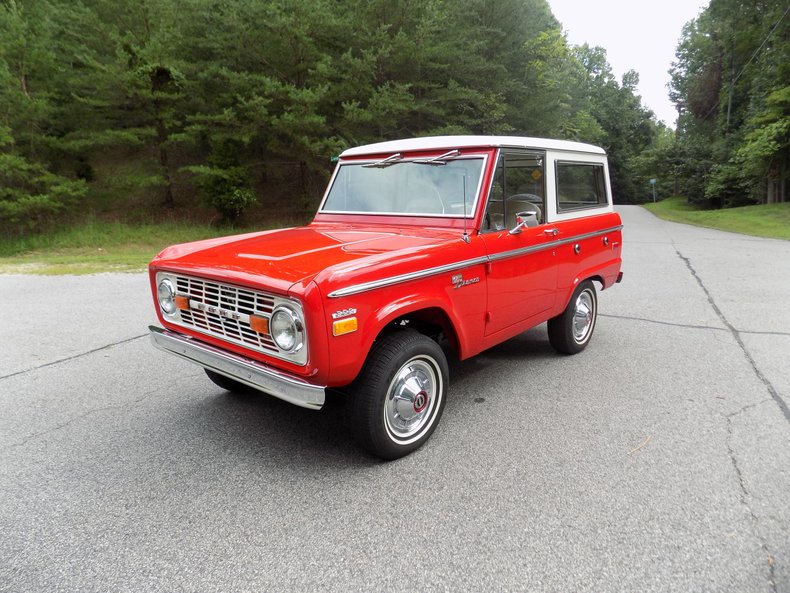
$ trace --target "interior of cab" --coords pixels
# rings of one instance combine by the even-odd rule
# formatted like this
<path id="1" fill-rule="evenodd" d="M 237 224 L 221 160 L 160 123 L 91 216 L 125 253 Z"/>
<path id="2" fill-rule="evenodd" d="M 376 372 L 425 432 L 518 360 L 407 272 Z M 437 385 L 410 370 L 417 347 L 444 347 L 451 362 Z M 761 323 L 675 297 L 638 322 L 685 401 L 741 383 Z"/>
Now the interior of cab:
<path id="1" fill-rule="evenodd" d="M 498 160 L 493 182 L 489 193 L 481 232 L 493 232 L 513 228 L 522 221 L 528 226 L 537 226 L 545 223 L 545 207 L 544 154 L 535 151 L 503 150 Z"/>
<path id="2" fill-rule="evenodd" d="M 405 195 L 409 197 L 404 204 L 402 210 L 408 213 L 426 213 L 433 214 L 446 212 L 446 205 L 438 189 L 431 179 L 420 179 L 413 176 L 407 179 Z"/>

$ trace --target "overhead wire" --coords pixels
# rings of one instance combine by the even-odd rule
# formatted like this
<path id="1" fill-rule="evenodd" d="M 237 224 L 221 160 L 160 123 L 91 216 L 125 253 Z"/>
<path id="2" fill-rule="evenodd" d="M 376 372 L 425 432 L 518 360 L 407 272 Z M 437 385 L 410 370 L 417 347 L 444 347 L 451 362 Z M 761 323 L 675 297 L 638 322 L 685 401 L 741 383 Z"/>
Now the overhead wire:
<path id="1" fill-rule="evenodd" d="M 747 62 L 741 69 L 737 75 L 729 85 L 731 91 L 739 79 L 743 74 L 748 66 L 752 63 L 758 54 L 765 45 L 771 36 L 781 23 L 790 11 L 790 4 L 785 10 L 783 14 L 771 29 L 763 40 L 759 47 L 755 50 L 750 58 Z M 719 98 L 702 119 L 706 121 L 716 108 L 720 107 L 721 101 Z"/>

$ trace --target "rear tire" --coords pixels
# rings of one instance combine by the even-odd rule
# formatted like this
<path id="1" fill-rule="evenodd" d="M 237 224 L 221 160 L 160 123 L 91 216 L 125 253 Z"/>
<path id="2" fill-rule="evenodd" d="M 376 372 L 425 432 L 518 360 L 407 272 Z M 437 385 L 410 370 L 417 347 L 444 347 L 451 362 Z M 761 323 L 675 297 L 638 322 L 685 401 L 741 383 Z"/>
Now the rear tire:
<path id="1" fill-rule="evenodd" d="M 447 360 L 441 348 L 435 341 L 413 330 L 403 330 L 384 336 L 375 342 L 360 374 L 349 390 L 351 395 L 347 404 L 351 430 L 360 445 L 374 455 L 389 460 L 400 458 L 417 449 L 425 443 L 437 426 L 444 408 L 449 374 Z"/>
<path id="2" fill-rule="evenodd" d="M 253 388 L 235 380 L 211 370 L 203 368 L 209 379 L 216 385 L 221 388 L 232 393 L 241 394 L 250 393 L 255 391 Z"/>
<path id="3" fill-rule="evenodd" d="M 597 296 L 595 287 L 592 281 L 586 279 L 577 286 L 566 308 L 562 314 L 548 321 L 548 332 L 549 340 L 553 348 L 562 354 L 575 354 L 584 349 L 591 339 L 597 321 Z"/>

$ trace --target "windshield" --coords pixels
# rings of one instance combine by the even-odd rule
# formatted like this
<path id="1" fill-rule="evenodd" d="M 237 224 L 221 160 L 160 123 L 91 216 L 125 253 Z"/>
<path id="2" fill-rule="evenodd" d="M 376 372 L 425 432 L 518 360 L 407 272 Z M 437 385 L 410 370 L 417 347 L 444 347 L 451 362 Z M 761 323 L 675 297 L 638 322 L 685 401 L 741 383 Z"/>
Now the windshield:
<path id="1" fill-rule="evenodd" d="M 484 156 L 454 158 L 450 160 L 431 159 L 378 161 L 373 163 L 341 163 L 322 208 L 321 212 L 463 217 L 472 216 L 481 178 L 484 162 Z"/>

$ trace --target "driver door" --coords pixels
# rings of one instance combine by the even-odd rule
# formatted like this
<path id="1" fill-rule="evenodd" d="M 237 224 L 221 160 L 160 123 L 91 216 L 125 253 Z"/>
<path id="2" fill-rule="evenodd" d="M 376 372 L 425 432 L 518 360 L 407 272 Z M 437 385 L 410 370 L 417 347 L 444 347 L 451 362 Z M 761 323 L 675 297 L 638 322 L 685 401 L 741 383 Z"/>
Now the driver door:
<path id="1" fill-rule="evenodd" d="M 555 226 L 546 224 L 545 160 L 545 152 L 509 149 L 501 151 L 486 207 L 481 233 L 490 260 L 487 278 L 488 295 L 485 335 L 489 336 L 517 324 L 542 317 L 555 303 L 558 269 L 556 259 L 556 250 L 552 249 L 556 234 Z M 534 220 L 515 234 L 510 233 L 516 226 L 516 214 L 522 212 L 535 212 Z"/>

